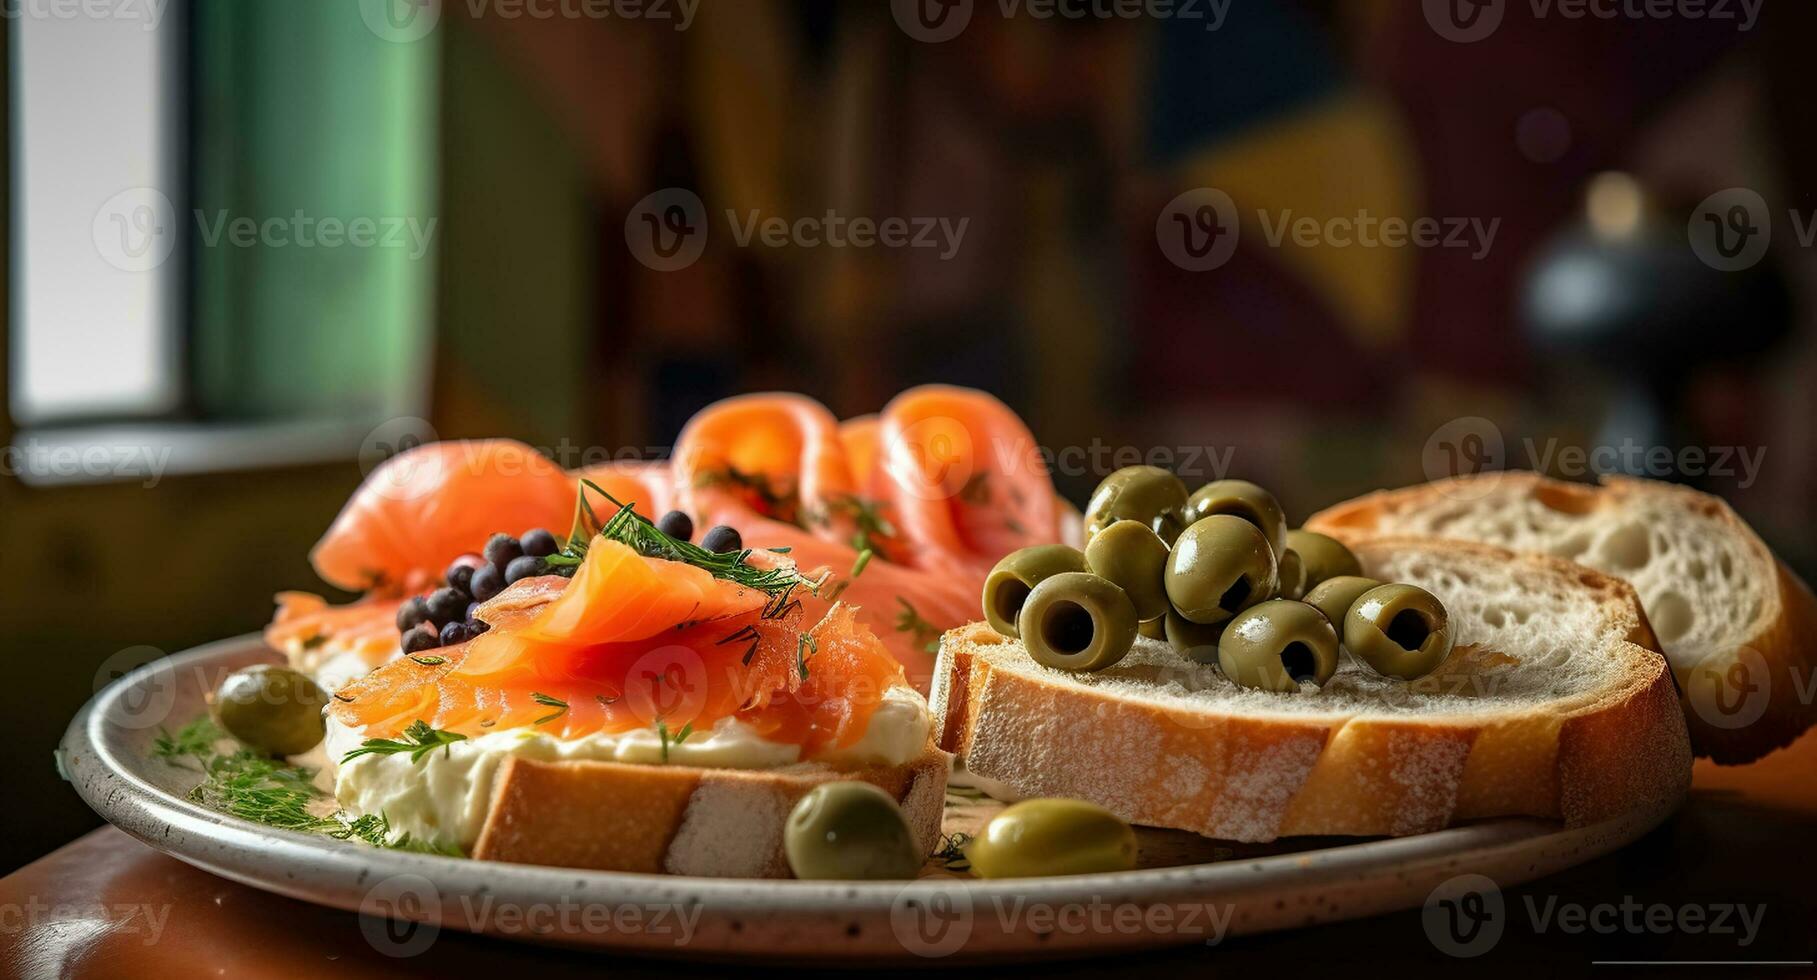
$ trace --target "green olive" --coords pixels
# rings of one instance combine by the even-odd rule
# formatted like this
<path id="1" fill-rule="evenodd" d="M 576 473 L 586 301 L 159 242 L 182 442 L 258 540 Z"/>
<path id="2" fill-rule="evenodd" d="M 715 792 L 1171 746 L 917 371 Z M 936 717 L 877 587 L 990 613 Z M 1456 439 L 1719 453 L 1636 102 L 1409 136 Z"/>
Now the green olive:
<path id="1" fill-rule="evenodd" d="M 221 728 L 248 748 L 269 755 L 298 755 L 321 743 L 326 729 L 322 711 L 330 698 L 310 677 L 284 666 L 258 665 L 235 671 L 224 678 L 215 693 L 213 712 Z"/>
<path id="2" fill-rule="evenodd" d="M 1273 553 L 1278 556 L 1286 549 L 1286 520 L 1283 508 L 1272 493 L 1258 485 L 1244 480 L 1227 479 L 1208 483 L 1192 494 L 1188 501 L 1187 520 L 1193 522 L 1218 514 L 1228 514 L 1242 518 L 1261 529 Z"/>
<path id="3" fill-rule="evenodd" d="M 1298 692 L 1306 680 L 1322 687 L 1336 673 L 1340 641 L 1334 628 L 1318 609 L 1299 601 L 1277 599 L 1263 602 L 1239 614 L 1227 625 L 1219 642 L 1219 665 L 1229 679 L 1243 686 L 1284 693 Z"/>
<path id="4" fill-rule="evenodd" d="M 1343 622 L 1344 644 L 1352 654 L 1383 674 L 1411 681 L 1428 674 L 1449 656 L 1453 643 L 1447 611 L 1434 595 L 1415 586 L 1404 584 L 1388 584 L 1369 590 L 1352 604 Z"/>
<path id="5" fill-rule="evenodd" d="M 1165 585 L 1165 573 L 1169 552 L 1168 545 L 1149 527 L 1134 520 L 1120 520 L 1101 530 L 1086 546 L 1085 557 L 1089 570 L 1122 588 L 1134 606 L 1138 617 L 1144 621 L 1156 619 L 1164 614 L 1169 606 Z"/>
<path id="6" fill-rule="evenodd" d="M 1170 609 L 1163 621 L 1166 638 L 1173 649 L 1186 659 L 1200 664 L 1216 664 L 1218 660 L 1218 641 L 1223 631 L 1223 624 L 1199 624 L 1186 619 L 1175 610 Z"/>
<path id="7" fill-rule="evenodd" d="M 1308 590 L 1329 579 L 1340 576 L 1361 576 L 1360 562 L 1346 546 L 1337 540 L 1321 533 L 1303 530 L 1287 531 L 1287 547 L 1299 554 L 1305 571 L 1305 588 Z"/>
<path id="8" fill-rule="evenodd" d="M 1001 635 L 1015 637 L 1019 635 L 1017 623 L 1018 616 L 1033 587 L 1052 575 L 1067 572 L 1084 572 L 1088 567 L 1084 553 L 1063 543 L 1023 548 L 1001 559 L 989 574 L 984 585 L 982 606 L 986 621 Z"/>
<path id="9" fill-rule="evenodd" d="M 1136 866 L 1137 840 L 1130 825 L 1099 805 L 1076 799 L 1044 798 L 1023 801 L 1009 806 L 992 818 L 964 851 L 974 874 L 987 879 L 1084 874 L 1129 870 Z"/>
<path id="10" fill-rule="evenodd" d="M 790 867 L 797 878 L 846 880 L 915 878 L 924 859 L 897 801 L 875 784 L 856 781 L 834 781 L 816 786 L 800 799 L 791 812 L 784 829 L 784 851 Z"/>
<path id="11" fill-rule="evenodd" d="M 1302 601 L 1319 609 L 1341 633 L 1347 613 L 1356 600 L 1365 593 L 1381 585 L 1377 580 L 1360 576 L 1338 576 L 1321 582 L 1306 593 Z"/>
<path id="12" fill-rule="evenodd" d="M 1170 553 L 1164 582 L 1171 605 L 1186 619 L 1203 624 L 1220 623 L 1243 609 L 1277 594 L 1278 568 L 1274 553 L 1259 528 L 1245 519 L 1229 515 L 1215 515 L 1195 522 L 1182 533 Z"/>
<path id="13" fill-rule="evenodd" d="M 1306 568 L 1299 552 L 1290 547 L 1280 553 L 1278 565 L 1278 593 L 1281 598 L 1297 600 L 1303 596 L 1306 589 Z"/>
<path id="14" fill-rule="evenodd" d="M 1138 622 L 1134 608 L 1125 592 L 1103 577 L 1087 572 L 1068 572 L 1049 577 L 1033 588 L 1018 618 L 1019 633 L 1031 657 L 1047 667 L 1075 671 L 1098 671 L 1123 660 L 1134 643 Z"/>
<path id="15" fill-rule="evenodd" d="M 1100 531 L 1123 519 L 1135 520 L 1149 526 L 1166 543 L 1171 544 L 1188 522 L 1185 518 L 1187 496 L 1184 484 L 1168 470 L 1152 466 L 1131 466 L 1113 472 L 1100 483 L 1089 500 L 1084 516 L 1084 538 L 1088 542 Z"/>
<path id="16" fill-rule="evenodd" d="M 1167 636 L 1165 629 L 1165 617 L 1156 617 L 1156 618 L 1138 622 L 1137 634 L 1142 637 L 1159 640 L 1165 640 Z"/>

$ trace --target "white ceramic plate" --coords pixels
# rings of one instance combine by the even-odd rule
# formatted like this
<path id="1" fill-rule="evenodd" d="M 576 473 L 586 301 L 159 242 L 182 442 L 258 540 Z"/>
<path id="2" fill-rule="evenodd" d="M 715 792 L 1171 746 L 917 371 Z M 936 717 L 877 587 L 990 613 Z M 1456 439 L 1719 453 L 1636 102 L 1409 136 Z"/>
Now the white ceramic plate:
<path id="1" fill-rule="evenodd" d="M 738 960 L 847 960 L 1088 954 L 1166 945 L 1201 943 L 1232 935 L 1316 924 L 1422 905 L 1437 886 L 1464 873 L 1488 875 L 1506 888 L 1608 853 L 1656 826 L 1670 811 L 1638 813 L 1608 823 L 1566 830 L 1551 822 L 1523 819 L 1489 821 L 1409 838 L 1341 843 L 1264 856 L 1237 847 L 1229 860 L 1098 875 L 986 882 L 936 874 L 908 884 L 736 880 L 570 870 L 403 853 L 274 829 L 214 812 L 186 799 L 197 776 L 149 754 L 160 725 L 174 729 L 205 711 L 204 695 L 229 670 L 277 658 L 255 635 L 215 643 L 141 667 L 104 689 L 75 717 L 59 749 L 64 772 L 84 799 L 111 823 L 178 859 L 234 881 L 301 900 L 365 913 L 366 936 L 383 951 L 407 956 L 445 927 L 526 940 L 619 949 L 647 954 Z"/>

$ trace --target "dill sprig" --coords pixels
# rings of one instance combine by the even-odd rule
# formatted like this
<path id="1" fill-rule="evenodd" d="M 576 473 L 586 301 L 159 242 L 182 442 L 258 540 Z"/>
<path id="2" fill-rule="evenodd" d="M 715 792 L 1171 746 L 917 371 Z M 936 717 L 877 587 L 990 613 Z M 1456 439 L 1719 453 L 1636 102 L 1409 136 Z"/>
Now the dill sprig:
<path id="1" fill-rule="evenodd" d="M 907 632 L 912 634 L 915 641 L 928 653 L 938 653 L 941 630 L 936 626 L 922 617 L 911 603 L 903 597 L 898 596 L 897 601 L 901 607 L 895 623 L 895 629 L 900 632 Z"/>
<path id="2" fill-rule="evenodd" d="M 809 675 L 808 659 L 814 654 L 818 652 L 817 642 L 813 636 L 807 633 L 803 633 L 798 636 L 797 655 L 797 668 L 799 672 L 800 679 L 804 681 L 808 679 Z"/>
<path id="3" fill-rule="evenodd" d="M 671 735 L 665 721 L 658 719 L 656 727 L 661 747 L 661 760 L 665 765 L 669 761 L 671 747 L 680 745 L 688 739 L 693 732 L 692 722 L 687 723 L 677 732 Z"/>
<path id="4" fill-rule="evenodd" d="M 685 563 L 706 570 L 714 577 L 775 596 L 784 594 L 803 584 L 814 593 L 826 579 L 807 580 L 790 564 L 761 569 L 748 562 L 752 549 L 718 553 L 665 533 L 647 518 L 635 511 L 634 504 L 620 501 L 595 483 L 583 478 L 577 496 L 576 523 L 562 552 L 545 560 L 558 565 L 578 566 L 585 557 L 592 538 L 602 536 L 626 545 L 643 556 Z M 589 489 L 617 508 L 612 516 L 602 523 L 586 498 Z"/>
<path id="5" fill-rule="evenodd" d="M 359 747 L 348 752 L 342 759 L 343 764 L 363 755 L 390 755 L 408 752 L 413 764 L 421 762 L 424 757 L 437 749 L 447 750 L 453 743 L 467 739 L 466 735 L 432 728 L 425 722 L 419 719 L 406 728 L 401 739 L 368 739 Z"/>
<path id="6" fill-rule="evenodd" d="M 828 498 L 821 508 L 810 515 L 810 521 L 823 527 L 830 525 L 836 514 L 849 514 L 855 531 L 848 542 L 855 551 L 888 554 L 883 542 L 896 537 L 896 529 L 884 514 L 885 502 L 865 498 L 855 494 L 845 494 Z M 863 569 L 861 565 L 853 570 L 853 577 Z"/>
<path id="7" fill-rule="evenodd" d="M 188 795 L 191 799 L 211 809 L 270 827 L 322 835 L 339 840 L 356 840 L 373 846 L 460 857 L 465 856 L 458 846 L 414 839 L 407 833 L 391 839 L 392 829 L 383 813 L 353 816 L 335 807 L 333 799 L 314 785 L 315 770 L 294 766 L 240 747 L 224 753 L 216 749 L 229 738 L 206 714 L 173 734 L 162 730 L 154 741 L 152 755 L 175 765 L 186 759 L 194 762 L 204 778 Z"/>
<path id="8" fill-rule="evenodd" d="M 556 708 L 557 710 L 550 714 L 536 720 L 534 724 L 541 725 L 559 718 L 569 710 L 568 702 L 541 692 L 532 692 L 531 699 L 536 703 L 548 707 Z"/>

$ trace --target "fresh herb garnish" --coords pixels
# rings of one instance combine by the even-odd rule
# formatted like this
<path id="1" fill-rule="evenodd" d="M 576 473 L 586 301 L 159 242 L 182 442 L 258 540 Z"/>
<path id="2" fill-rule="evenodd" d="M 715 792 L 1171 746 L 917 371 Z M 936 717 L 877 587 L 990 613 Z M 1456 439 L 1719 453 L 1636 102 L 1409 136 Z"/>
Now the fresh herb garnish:
<path id="1" fill-rule="evenodd" d="M 466 740 L 465 735 L 432 728 L 425 722 L 419 719 L 406 728 L 401 740 L 383 739 L 368 739 L 359 747 L 347 753 L 342 760 L 343 764 L 363 755 L 391 755 L 406 752 L 410 753 L 412 763 L 420 763 L 425 756 L 439 748 L 446 750 L 455 742 Z"/>
<path id="2" fill-rule="evenodd" d="M 741 658 L 741 664 L 748 666 L 751 662 L 761 643 L 761 634 L 754 625 L 747 624 L 735 632 L 716 642 L 716 645 L 725 645 L 738 642 L 749 641 Z"/>
<path id="3" fill-rule="evenodd" d="M 425 666 L 437 666 L 447 663 L 446 659 L 440 656 L 428 655 L 413 655 L 409 659 L 418 664 Z"/>
<path id="4" fill-rule="evenodd" d="M 188 796 L 206 807 L 268 826 L 300 832 L 321 834 L 337 840 L 356 840 L 378 847 L 465 857 L 457 846 L 413 839 L 408 833 L 392 840 L 390 823 L 382 813 L 355 817 L 337 808 L 331 797 L 314 786 L 314 770 L 287 764 L 242 748 L 223 754 L 215 747 L 229 738 L 205 715 L 175 733 L 161 732 L 154 742 L 152 755 L 177 766 L 181 760 L 193 761 L 204 777 Z"/>
<path id="5" fill-rule="evenodd" d="M 661 746 L 661 761 L 666 764 L 669 760 L 671 746 L 678 746 L 687 740 L 693 731 L 692 722 L 687 723 L 677 732 L 672 735 L 669 731 L 665 721 L 660 719 L 655 723 Z"/>
<path id="6" fill-rule="evenodd" d="M 536 720 L 534 724 L 541 725 L 558 718 L 567 712 L 569 705 L 567 701 L 539 692 L 532 692 L 531 699 L 538 704 L 548 707 L 556 708 L 557 711 Z"/>
<path id="7" fill-rule="evenodd" d="M 797 667 L 801 681 L 806 681 L 809 676 L 808 658 L 817 652 L 817 642 L 811 634 L 803 633 L 798 636 L 797 657 Z"/>
<path id="8" fill-rule="evenodd" d="M 835 515 L 844 514 L 849 516 L 855 529 L 849 544 L 858 552 L 886 553 L 883 542 L 896 536 L 896 530 L 884 514 L 885 503 L 850 494 L 830 497 L 820 509 L 810 515 L 811 522 L 821 526 L 830 526 Z"/>
<path id="9" fill-rule="evenodd" d="M 925 652 L 938 653 L 941 630 L 921 616 L 912 604 L 898 595 L 897 600 L 901 608 L 894 626 L 897 631 L 910 633 Z"/>
<path id="10" fill-rule="evenodd" d="M 941 844 L 932 856 L 950 870 L 959 871 L 969 870 L 970 865 L 964 849 L 973 839 L 972 835 L 961 832 L 941 835 Z"/>
<path id="11" fill-rule="evenodd" d="M 728 465 L 723 471 L 703 471 L 695 477 L 694 486 L 698 488 L 719 485 L 731 487 L 763 514 L 789 524 L 797 524 L 798 496 L 792 488 L 777 489 L 764 474 L 744 472 Z"/>
<path id="12" fill-rule="evenodd" d="M 875 553 L 872 549 L 866 548 L 860 551 L 848 575 L 848 579 L 856 579 L 868 565 Z"/>
<path id="13" fill-rule="evenodd" d="M 798 585 L 806 585 L 810 591 L 816 591 L 825 580 L 807 580 L 791 565 L 762 569 L 749 563 L 750 549 L 721 553 L 711 552 L 691 542 L 676 538 L 664 532 L 648 519 L 634 510 L 634 503 L 621 502 L 593 481 L 582 479 L 577 495 L 576 518 L 560 562 L 552 561 L 556 556 L 545 559 L 553 564 L 578 565 L 584 558 L 593 538 L 600 536 L 627 545 L 641 555 L 693 565 L 709 572 L 712 576 L 774 596 L 788 592 Z M 616 507 L 616 512 L 602 523 L 588 501 L 589 489 Z"/>

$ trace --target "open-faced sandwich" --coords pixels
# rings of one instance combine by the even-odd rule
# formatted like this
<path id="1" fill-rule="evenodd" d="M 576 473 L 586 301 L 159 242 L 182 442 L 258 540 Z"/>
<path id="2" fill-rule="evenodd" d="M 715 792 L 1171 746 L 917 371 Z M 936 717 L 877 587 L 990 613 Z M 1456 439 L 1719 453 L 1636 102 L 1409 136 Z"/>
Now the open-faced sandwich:
<path id="1" fill-rule="evenodd" d="M 1465 819 L 1526 814 L 1580 824 L 1672 806 L 1689 783 L 1690 753 L 1668 666 L 1628 584 L 1560 559 L 1437 539 L 1383 538 L 1346 546 L 1325 535 L 1291 530 L 1272 494 L 1243 481 L 1218 481 L 1191 495 L 1166 471 L 1138 467 L 1115 474 L 1100 487 L 1085 515 L 1086 548 L 1036 548 L 1007 557 L 983 592 L 986 621 L 947 633 L 933 699 L 940 745 L 963 759 L 970 779 L 1002 798 L 1068 796 L 1096 802 L 1125 820 L 1248 842 L 1298 835 L 1401 835 L 1435 830 Z"/>

